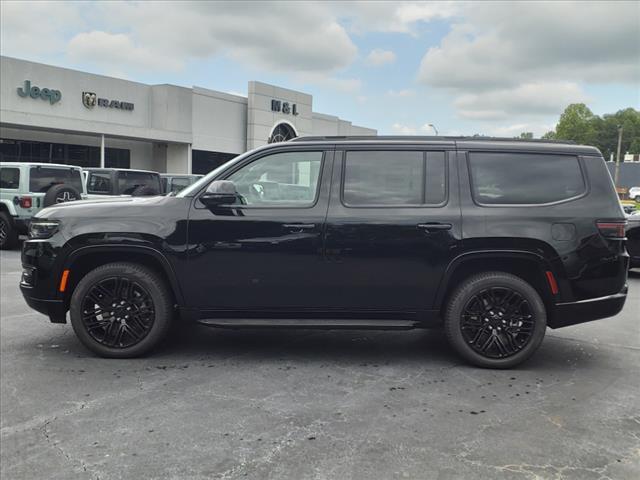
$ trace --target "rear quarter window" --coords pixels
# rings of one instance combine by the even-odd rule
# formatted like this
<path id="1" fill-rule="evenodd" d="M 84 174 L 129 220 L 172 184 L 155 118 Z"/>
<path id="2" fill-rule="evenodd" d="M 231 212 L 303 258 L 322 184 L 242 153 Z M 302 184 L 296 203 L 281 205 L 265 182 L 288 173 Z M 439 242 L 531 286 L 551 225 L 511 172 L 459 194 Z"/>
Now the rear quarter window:
<path id="1" fill-rule="evenodd" d="M 471 152 L 469 156 L 469 162 L 473 195 L 477 203 L 492 205 L 504 204 L 513 205 L 542 204 L 558 202 L 578 197 L 585 193 L 586 185 L 578 157 L 569 155 L 495 152 Z"/>
<path id="2" fill-rule="evenodd" d="M 19 189 L 20 172 L 19 168 L 7 167 L 2 167 L 0 170 L 0 188 L 9 189 Z"/>

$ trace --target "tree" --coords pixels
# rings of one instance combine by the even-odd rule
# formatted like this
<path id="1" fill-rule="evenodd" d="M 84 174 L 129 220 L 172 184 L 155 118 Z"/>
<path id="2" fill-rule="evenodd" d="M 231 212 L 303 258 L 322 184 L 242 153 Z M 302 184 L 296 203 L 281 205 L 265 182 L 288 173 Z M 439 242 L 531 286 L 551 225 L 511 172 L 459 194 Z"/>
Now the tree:
<path id="1" fill-rule="evenodd" d="M 555 131 L 549 131 L 544 134 L 543 134 L 541 138 L 547 140 L 551 140 L 556 139 L 556 135 Z"/>
<path id="2" fill-rule="evenodd" d="M 636 155 L 636 154 L 640 154 L 640 136 L 633 140 L 628 150 L 628 153 Z"/>
<path id="3" fill-rule="evenodd" d="M 577 143 L 596 146 L 602 153 L 607 161 L 612 155 L 616 156 L 619 126 L 623 127 L 623 132 L 621 148 L 621 154 L 634 151 L 640 150 L 640 111 L 630 108 L 624 109 L 612 114 L 606 114 L 601 117 L 593 114 L 585 104 L 570 104 L 561 115 L 555 131 L 548 132 L 541 138 L 546 139 L 572 140 Z"/>
<path id="4" fill-rule="evenodd" d="M 519 135 L 520 136 L 515 138 L 526 139 L 533 139 L 534 137 L 533 133 L 531 132 L 523 132 Z"/>
<path id="5" fill-rule="evenodd" d="M 571 140 L 581 144 L 593 144 L 596 134 L 595 121 L 596 117 L 584 103 L 572 104 L 567 107 L 561 115 L 558 123 L 556 127 L 556 138 L 562 140 Z"/>

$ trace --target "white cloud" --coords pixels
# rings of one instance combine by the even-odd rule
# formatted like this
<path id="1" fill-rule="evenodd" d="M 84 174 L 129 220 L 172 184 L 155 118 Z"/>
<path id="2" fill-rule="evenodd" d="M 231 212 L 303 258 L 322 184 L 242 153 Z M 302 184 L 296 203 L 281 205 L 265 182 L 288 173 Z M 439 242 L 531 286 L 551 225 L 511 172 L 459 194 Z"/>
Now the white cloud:
<path id="1" fill-rule="evenodd" d="M 393 123 L 392 128 L 393 132 L 402 135 L 415 135 L 417 131 L 415 127 L 412 126 L 399 123 Z"/>
<path id="2" fill-rule="evenodd" d="M 411 97 L 415 95 L 415 93 L 413 90 L 409 89 L 395 90 L 392 89 L 387 91 L 387 95 L 391 97 Z"/>
<path id="3" fill-rule="evenodd" d="M 457 109 L 460 117 L 469 119 L 484 120 L 497 120 L 511 118 L 525 112 L 529 115 L 539 116 L 559 114 L 565 106 L 571 103 L 583 102 L 588 99 L 578 84 L 571 82 L 551 82 L 547 83 L 539 82 L 522 84 L 514 88 L 499 89 L 480 93 L 469 93 L 461 95 L 454 101 L 454 105 Z"/>
<path id="4" fill-rule="evenodd" d="M 64 49 L 66 43 L 62 32 L 71 25 L 82 28 L 86 25 L 81 16 L 76 4 L 70 3 L 47 2 L 43 1 L 37 2 L 0 1 L 0 54 L 25 58 L 34 58 L 58 52 Z"/>
<path id="5" fill-rule="evenodd" d="M 84 2 L 57 3 L 49 7 L 39 2 L 22 2 L 19 7 L 2 1 L 3 54 L 19 55 L 26 50 L 38 56 L 37 46 L 41 45 L 60 54 L 66 53 L 67 40 L 64 32 L 74 30 L 68 45 L 75 61 L 88 61 L 106 70 L 120 68 L 124 64 L 130 68 L 140 70 L 160 68 L 173 69 L 180 68 L 191 60 L 202 60 L 218 55 L 226 55 L 250 67 L 280 72 L 295 72 L 331 73 L 349 65 L 357 55 L 357 49 L 344 28 L 338 22 L 334 14 L 325 5 L 303 2 L 149 2 L 95 2 L 88 9 Z M 33 11 L 46 12 L 46 22 L 33 22 Z M 111 53 L 108 48 L 124 48 Z M 20 34 L 22 27 L 26 33 Z"/>
<path id="6" fill-rule="evenodd" d="M 368 55 L 365 60 L 365 63 L 370 66 L 378 67 L 389 63 L 393 63 L 396 59 L 396 55 L 393 51 L 380 49 L 373 49 Z"/>
<path id="7" fill-rule="evenodd" d="M 461 6 L 458 2 L 446 1 L 416 2 L 382 1 L 370 1 L 368 2 L 338 2 L 332 4 L 340 17 L 345 19 L 349 22 L 351 31 L 358 34 L 371 31 L 382 32 L 415 34 L 417 24 L 429 22 L 434 20 L 450 18 L 456 15 Z"/>
<path id="8" fill-rule="evenodd" d="M 152 49 L 136 46 L 128 35 L 120 33 L 115 34 L 99 31 L 94 31 L 86 33 L 79 33 L 70 40 L 67 49 L 69 55 L 72 60 L 115 66 L 128 66 L 137 69 L 170 70 L 178 70 L 183 67 L 183 61 L 175 57 L 164 55 L 158 55 Z"/>
<path id="9" fill-rule="evenodd" d="M 640 83 L 640 12 L 637 2 L 479 2 L 466 5 L 463 12 L 464 20 L 455 25 L 439 45 L 428 49 L 421 61 L 418 78 L 422 82 L 430 86 L 445 89 L 457 96 L 455 103 L 460 116 L 470 119 L 497 119 L 516 116 L 555 114 L 568 103 L 584 100 L 585 96 L 579 88 L 578 84 Z"/>

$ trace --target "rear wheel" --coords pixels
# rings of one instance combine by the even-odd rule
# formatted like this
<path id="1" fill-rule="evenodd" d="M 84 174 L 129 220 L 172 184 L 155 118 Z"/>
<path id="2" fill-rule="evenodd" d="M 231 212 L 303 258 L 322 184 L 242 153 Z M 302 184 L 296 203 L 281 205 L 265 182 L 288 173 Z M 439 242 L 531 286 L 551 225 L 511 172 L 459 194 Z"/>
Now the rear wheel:
<path id="1" fill-rule="evenodd" d="M 458 287 L 449 300 L 445 314 L 445 332 L 450 343 L 460 355 L 475 365 L 487 368 L 510 368 L 526 360 L 536 351 L 543 339 L 546 328 L 546 311 L 542 300 L 536 290 L 522 278 L 503 272 L 490 272 L 476 275 L 466 280 Z"/>
<path id="2" fill-rule="evenodd" d="M 165 283 L 157 273 L 141 265 L 129 263 L 112 263 L 97 268 L 88 273 L 79 283 L 73 293 L 71 300 L 70 316 L 74 331 L 83 344 L 93 352 L 103 357 L 120 358 L 136 357 L 147 352 L 157 345 L 166 335 L 170 326 L 172 317 L 172 297 Z"/>
<path id="3" fill-rule="evenodd" d="M 12 220 L 8 214 L 4 212 L 0 212 L 0 249 L 9 249 L 14 248 L 17 243 L 18 235 Z"/>

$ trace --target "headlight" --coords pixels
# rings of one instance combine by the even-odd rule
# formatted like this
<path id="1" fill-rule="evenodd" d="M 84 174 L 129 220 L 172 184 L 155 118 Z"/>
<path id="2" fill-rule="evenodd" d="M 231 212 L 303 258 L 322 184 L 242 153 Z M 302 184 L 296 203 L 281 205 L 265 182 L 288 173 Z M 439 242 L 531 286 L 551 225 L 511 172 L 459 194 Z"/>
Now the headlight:
<path id="1" fill-rule="evenodd" d="M 29 239 L 45 239 L 49 238 L 55 234 L 59 227 L 59 222 L 55 221 L 36 220 L 32 220 L 30 224 L 29 231 Z"/>

